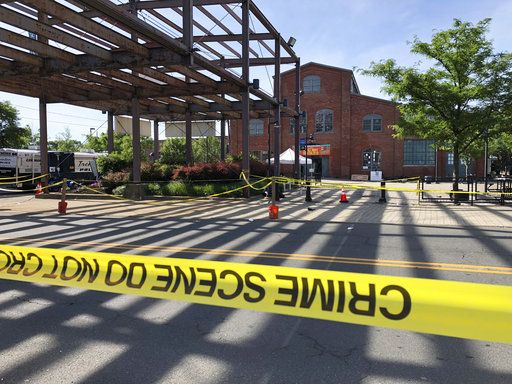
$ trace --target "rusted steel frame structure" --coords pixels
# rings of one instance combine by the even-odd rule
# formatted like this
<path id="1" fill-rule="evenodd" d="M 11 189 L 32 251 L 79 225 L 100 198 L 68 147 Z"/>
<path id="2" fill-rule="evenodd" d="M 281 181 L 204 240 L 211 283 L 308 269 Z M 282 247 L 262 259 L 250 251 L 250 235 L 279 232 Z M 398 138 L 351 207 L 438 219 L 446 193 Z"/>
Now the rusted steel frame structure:
<path id="1" fill-rule="evenodd" d="M 248 172 L 248 154 L 249 118 L 269 118 L 269 112 L 279 106 L 279 94 L 269 95 L 251 85 L 250 66 L 296 63 L 299 58 L 251 0 L 70 0 L 57 2 L 53 0 L 0 0 L 0 21 L 10 26 L 0 29 L 0 91 L 40 98 L 41 138 L 46 137 L 45 111 L 47 103 L 64 103 L 107 111 L 109 142 L 109 150 L 113 149 L 112 122 L 114 115 L 131 115 L 136 120 L 144 118 L 156 121 L 176 121 L 242 119 L 244 123 L 244 169 Z M 264 58 L 249 44 L 255 40 L 267 51 Z M 289 116 L 296 116 L 296 108 L 281 108 L 281 112 Z M 133 122 L 133 137 L 140 137 L 139 122 Z M 140 168 L 139 151 L 134 151 L 134 167 Z M 260 30 L 251 30 L 249 23 L 256 19 Z M 236 30 L 223 21 L 225 17 L 240 27 Z M 140 169 L 134 170 L 134 182 L 140 181 Z M 241 76 L 229 68 L 242 67 Z M 275 49 L 269 48 L 268 40 L 275 42 Z M 193 30 L 200 30 L 203 34 L 193 36 Z M 134 149 L 141 144 L 134 138 Z M 218 15 L 220 10 L 226 15 L 221 19 Z M 42 164 L 45 172 L 48 164 Z"/>

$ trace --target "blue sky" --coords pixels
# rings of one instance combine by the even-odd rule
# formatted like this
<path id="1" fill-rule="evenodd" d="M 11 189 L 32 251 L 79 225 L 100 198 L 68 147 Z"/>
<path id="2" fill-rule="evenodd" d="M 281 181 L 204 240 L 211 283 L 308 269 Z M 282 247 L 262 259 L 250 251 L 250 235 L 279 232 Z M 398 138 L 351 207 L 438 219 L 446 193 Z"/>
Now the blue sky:
<path id="1" fill-rule="evenodd" d="M 302 0 L 255 0 L 256 4 L 286 39 L 291 35 L 298 39 L 294 49 L 301 58 L 302 63 L 313 61 L 325 64 L 347 68 L 367 68 L 371 62 L 394 57 L 400 65 L 411 65 L 420 59 L 411 55 L 407 42 L 417 36 L 422 40 L 428 41 L 435 30 L 447 29 L 455 18 L 475 22 L 487 17 L 493 18 L 489 35 L 494 41 L 495 51 L 512 51 L 512 0 L 351 0 Z M 70 128 L 74 137 L 82 141 L 91 128 L 99 128 L 100 132 L 106 130 L 106 116 L 97 111 L 58 104 L 48 106 L 49 137 L 53 138 L 66 127 Z M 0 101 L 8 100 L 19 109 L 22 125 L 29 124 L 34 130 L 38 128 L 38 100 L 0 92 Z M 355 74 L 362 94 L 386 98 L 380 91 L 380 80 Z M 259 77 L 263 87 L 269 89 L 268 75 L 261 70 L 253 73 L 250 77 Z M 283 66 L 283 70 L 293 68 L 290 66 Z M 267 69 L 273 75 L 273 66 Z"/>

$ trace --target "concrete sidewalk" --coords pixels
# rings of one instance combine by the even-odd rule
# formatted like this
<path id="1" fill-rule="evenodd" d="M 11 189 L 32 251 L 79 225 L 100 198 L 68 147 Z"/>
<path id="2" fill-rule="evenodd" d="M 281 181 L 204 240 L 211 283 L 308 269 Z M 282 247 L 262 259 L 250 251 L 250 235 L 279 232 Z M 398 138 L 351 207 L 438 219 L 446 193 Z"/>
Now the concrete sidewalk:
<path id="1" fill-rule="evenodd" d="M 502 206 L 490 204 L 480 204 L 472 206 L 466 203 L 459 206 L 449 203 L 418 203 L 417 193 L 398 191 L 387 191 L 387 203 L 379 204 L 380 191 L 365 189 L 347 190 L 349 204 L 339 204 L 339 191 L 335 189 L 312 189 L 313 203 L 304 203 L 304 190 L 295 190 L 287 194 L 279 203 L 279 220 L 397 224 L 404 225 L 465 226 L 512 227 L 512 205 Z M 172 200 L 160 201 L 150 200 L 139 202 L 116 200 L 68 200 L 68 215 L 123 217 L 144 217 L 159 218 L 182 217 L 201 219 L 268 219 L 268 210 L 269 200 L 258 195 L 248 200 L 236 199 L 193 200 Z M 0 200 L 0 214 L 4 216 L 14 215 L 18 213 L 30 213 L 57 216 L 57 199 L 34 199 L 33 196 L 23 195 L 21 196 L 3 196 Z M 411 182 L 409 187 L 400 183 L 401 188 L 415 187 Z"/>

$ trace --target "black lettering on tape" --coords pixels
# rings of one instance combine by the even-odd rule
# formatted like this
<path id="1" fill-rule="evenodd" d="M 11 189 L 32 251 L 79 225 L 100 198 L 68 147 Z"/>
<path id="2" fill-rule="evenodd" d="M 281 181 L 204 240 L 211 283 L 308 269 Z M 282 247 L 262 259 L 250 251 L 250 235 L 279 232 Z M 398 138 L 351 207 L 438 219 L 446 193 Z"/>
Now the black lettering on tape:
<path id="1" fill-rule="evenodd" d="M 52 270 L 49 274 L 45 274 L 41 276 L 44 278 L 56 279 L 58 276 L 55 272 L 56 272 L 59 266 L 58 263 L 58 261 L 54 255 L 52 255 L 53 262 L 53 266 Z"/>
<path id="2" fill-rule="evenodd" d="M 228 300 L 234 299 L 235 298 L 240 295 L 242 291 L 244 286 L 242 277 L 236 272 L 232 270 L 223 270 L 220 274 L 220 279 L 224 279 L 229 275 L 230 275 L 234 276 L 237 282 L 236 283 L 236 287 L 232 294 L 227 294 L 224 289 L 219 289 L 218 292 L 218 296 L 223 299 Z"/>
<path id="3" fill-rule="evenodd" d="M 161 269 L 165 270 L 166 274 L 164 275 L 158 275 L 156 276 L 156 280 L 161 282 L 165 282 L 165 285 L 163 287 L 154 285 L 156 286 L 151 287 L 151 290 L 156 291 L 160 291 L 167 292 L 169 289 L 172 283 L 173 278 L 173 274 L 172 267 L 168 265 L 155 264 L 154 267 L 157 269 Z"/>
<path id="4" fill-rule="evenodd" d="M 354 314 L 358 315 L 371 316 L 375 316 L 376 302 L 375 284 L 369 284 L 369 293 L 366 295 L 357 292 L 356 282 L 349 282 L 350 290 L 352 297 L 348 305 L 350 311 Z M 367 303 L 367 309 L 357 309 L 357 302 Z"/>
<path id="5" fill-rule="evenodd" d="M 176 280 L 171 292 L 176 292 L 176 291 L 180 285 L 181 279 L 183 279 L 184 283 L 184 290 L 185 294 L 191 294 L 192 291 L 195 285 L 196 279 L 196 275 L 195 271 L 193 267 L 189 267 L 190 273 L 190 281 L 188 278 L 186 274 L 180 267 L 176 266 L 175 268 L 176 272 Z"/>
<path id="6" fill-rule="evenodd" d="M 145 266 L 144 263 L 130 263 L 130 264 L 127 281 L 126 285 L 131 288 L 133 288 L 140 289 L 143 285 L 146 279 L 147 275 L 147 271 Z M 134 277 L 137 273 L 136 274 L 136 269 L 140 270 L 139 274 L 140 276 L 139 282 L 137 283 L 134 282 Z"/>
<path id="7" fill-rule="evenodd" d="M 201 296 L 212 297 L 216 287 L 217 283 L 217 278 L 215 269 L 203 268 L 198 268 L 197 271 L 199 273 L 206 273 L 210 275 L 208 279 L 199 279 L 197 286 L 204 286 L 210 288 L 206 291 L 200 291 L 196 290 L 193 295 Z"/>
<path id="8" fill-rule="evenodd" d="M 81 258 L 83 267 L 82 273 L 78 279 L 76 280 L 81 282 L 87 273 L 89 275 L 88 282 L 89 283 L 93 283 L 96 279 L 99 273 L 100 268 L 97 260 L 93 259 L 95 266 L 94 271 L 92 266 L 85 258 Z"/>
<path id="9" fill-rule="evenodd" d="M 22 271 L 25 266 L 25 256 L 21 252 L 19 253 L 20 259 L 17 259 L 14 253 L 10 252 L 11 253 L 12 261 L 10 266 L 7 270 L 7 273 L 12 274 L 17 274 Z M 16 270 L 15 267 L 18 266 Z"/>
<path id="10" fill-rule="evenodd" d="M 248 292 L 244 293 L 244 298 L 247 302 L 251 303 L 255 303 L 259 302 L 264 299 L 265 295 L 265 290 L 262 286 L 255 283 L 250 278 L 259 278 L 261 282 L 266 282 L 265 277 L 259 273 L 255 272 L 248 272 L 244 278 L 246 287 L 251 290 L 255 291 L 258 295 L 256 297 L 252 297 Z"/>
<path id="11" fill-rule="evenodd" d="M 338 313 L 342 313 L 344 312 L 345 300 L 346 296 L 345 291 L 345 286 L 344 281 L 338 281 L 338 300 L 337 311 Z"/>
<path id="12" fill-rule="evenodd" d="M 63 260 L 63 264 L 62 269 L 60 275 L 60 279 L 65 281 L 72 280 L 79 276 L 82 271 L 82 266 L 80 262 L 75 258 L 71 256 L 65 256 Z M 70 276 L 66 275 L 66 273 L 69 267 L 71 267 L 74 271 Z"/>
<path id="13" fill-rule="evenodd" d="M 9 254 L 3 251 L 0 251 L 0 255 L 1 255 L 5 256 L 6 260 L 5 265 L 0 268 L 0 272 L 1 272 L 6 269 L 10 266 L 11 260 Z"/>
<path id="14" fill-rule="evenodd" d="M 381 290 L 380 294 L 385 296 L 391 291 L 397 291 L 402 295 L 403 299 L 403 305 L 402 310 L 398 313 L 394 314 L 389 312 L 386 307 L 378 307 L 383 316 L 391 320 L 401 320 L 405 318 L 409 315 L 411 311 L 412 303 L 411 297 L 408 291 L 404 288 L 400 286 L 396 285 L 388 285 Z"/>
<path id="15" fill-rule="evenodd" d="M 320 292 L 321 302 L 321 306 L 323 311 L 332 311 L 334 306 L 334 284 L 332 280 L 327 280 L 327 294 L 324 286 L 321 279 L 315 278 L 311 289 L 311 293 L 309 296 L 309 283 L 307 277 L 302 277 L 302 296 L 300 304 L 300 308 L 310 308 L 315 300 L 318 289 Z"/>
<path id="16" fill-rule="evenodd" d="M 37 255 L 31 252 L 30 252 L 28 253 L 27 254 L 27 261 L 31 262 L 30 261 L 34 258 L 37 259 L 37 266 L 33 271 L 29 271 L 27 267 L 23 270 L 23 275 L 29 277 L 27 276 L 32 276 L 39 272 L 42 268 L 43 266 L 43 262 L 41 258 Z"/>
<path id="17" fill-rule="evenodd" d="M 110 260 L 108 264 L 107 271 L 105 278 L 105 284 L 109 286 L 114 286 L 119 284 L 123 282 L 126 278 L 128 273 L 126 268 L 125 265 L 120 262 L 116 260 Z M 121 275 L 118 279 L 117 281 L 112 280 L 112 277 L 114 266 L 117 266 L 121 268 Z"/>
<path id="18" fill-rule="evenodd" d="M 293 276 L 280 275 L 276 275 L 276 280 L 281 280 L 288 281 L 292 283 L 292 288 L 287 288 L 279 287 L 278 294 L 284 295 L 288 295 L 290 296 L 289 300 L 275 300 L 273 304 L 277 305 L 295 307 L 297 303 L 298 295 L 298 282 L 297 277 Z"/>

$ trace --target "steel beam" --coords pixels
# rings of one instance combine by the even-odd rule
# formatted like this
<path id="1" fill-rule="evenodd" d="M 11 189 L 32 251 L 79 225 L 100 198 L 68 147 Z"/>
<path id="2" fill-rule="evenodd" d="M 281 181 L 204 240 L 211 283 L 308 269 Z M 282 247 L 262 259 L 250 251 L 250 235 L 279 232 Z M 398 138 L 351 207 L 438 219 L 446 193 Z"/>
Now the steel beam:
<path id="1" fill-rule="evenodd" d="M 264 58 L 250 58 L 249 63 L 250 67 L 257 66 L 267 66 L 275 64 L 275 57 L 266 57 Z M 243 59 L 225 59 L 225 68 L 239 68 L 243 66 Z M 281 58 L 281 64 L 294 64 L 297 60 L 292 58 L 286 57 Z M 213 63 L 220 64 L 220 60 L 215 60 L 211 62 Z"/>
<path id="2" fill-rule="evenodd" d="M 7 57 L 16 61 L 16 66 L 20 63 L 27 64 L 36 68 L 37 68 L 43 65 L 43 59 L 35 55 L 22 51 L 4 45 L 0 45 L 0 56 Z"/>
<path id="3" fill-rule="evenodd" d="M 61 43 L 65 45 L 108 61 L 112 60 L 111 52 L 108 50 L 93 44 L 67 33 L 19 13 L 0 6 L 0 18 L 3 22 L 24 30 L 29 31 L 53 41 Z"/>
<path id="4" fill-rule="evenodd" d="M 72 63 L 76 61 L 75 55 L 49 45 L 43 41 L 44 37 L 38 37 L 38 41 L 11 31 L 0 27 L 0 41 L 29 50 L 36 53 L 43 58 L 56 58 L 68 63 Z"/>
<path id="5" fill-rule="evenodd" d="M 72 74 L 87 71 L 98 71 L 131 68 L 138 68 L 154 66 L 171 65 L 181 65 L 185 63 L 185 57 L 163 48 L 154 48 L 149 51 L 149 57 L 143 57 L 125 52 L 112 52 L 112 61 L 106 61 L 100 58 L 85 54 L 76 56 L 51 46 L 47 46 L 36 41 L 16 34 L 10 31 L 7 31 L 0 28 L 0 40 L 17 46 L 24 47 L 36 52 L 41 56 L 50 58 L 45 60 L 42 67 L 38 67 L 30 65 L 21 65 L 10 70 L 0 71 L 0 77 L 14 76 L 35 75 L 49 75 L 59 73 Z"/>
<path id="6" fill-rule="evenodd" d="M 153 1 L 144 1 L 137 4 L 137 9 L 147 9 L 170 8 L 181 7 L 183 4 L 182 0 L 155 0 Z M 240 3 L 240 0 L 236 1 L 237 0 L 193 0 L 193 6 L 215 5 L 226 4 Z"/>
<path id="7" fill-rule="evenodd" d="M 226 34 L 224 35 L 212 35 L 194 36 L 194 42 L 202 41 L 203 42 L 217 42 L 236 41 L 241 42 L 243 38 L 242 34 Z M 257 41 L 266 40 L 270 40 L 275 39 L 273 35 L 269 33 L 250 33 L 249 40 L 259 40 Z"/>
<path id="8" fill-rule="evenodd" d="M 146 56 L 150 53 L 147 48 L 133 41 L 127 37 L 108 28 L 72 10 L 53 1 L 47 0 L 18 0 L 21 2 L 29 5 L 34 8 L 51 15 L 58 20 L 69 24 L 79 28 L 83 31 L 87 31 L 93 35 L 117 46 L 128 50 L 139 55 Z"/>

